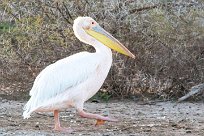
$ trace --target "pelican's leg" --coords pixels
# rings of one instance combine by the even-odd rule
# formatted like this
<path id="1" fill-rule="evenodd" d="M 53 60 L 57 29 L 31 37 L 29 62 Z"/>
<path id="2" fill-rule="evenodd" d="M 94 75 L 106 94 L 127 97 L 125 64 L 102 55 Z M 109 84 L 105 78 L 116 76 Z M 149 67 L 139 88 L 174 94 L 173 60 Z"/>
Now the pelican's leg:
<path id="1" fill-rule="evenodd" d="M 54 110 L 54 117 L 55 125 L 54 130 L 58 131 L 62 131 L 71 133 L 73 130 L 69 128 L 63 128 L 60 126 L 59 115 L 59 111 L 58 110 Z"/>
<path id="2" fill-rule="evenodd" d="M 78 114 L 82 117 L 86 118 L 90 118 L 99 120 L 108 121 L 115 122 L 119 120 L 113 118 L 107 117 L 101 115 L 89 113 L 84 111 L 85 110 L 78 110 Z"/>

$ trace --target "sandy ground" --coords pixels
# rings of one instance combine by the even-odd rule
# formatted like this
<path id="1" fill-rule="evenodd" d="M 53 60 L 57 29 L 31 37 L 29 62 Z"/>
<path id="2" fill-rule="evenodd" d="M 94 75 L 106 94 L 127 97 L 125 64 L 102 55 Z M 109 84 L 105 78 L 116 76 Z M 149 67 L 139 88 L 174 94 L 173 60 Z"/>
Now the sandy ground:
<path id="1" fill-rule="evenodd" d="M 90 119 L 80 118 L 76 113 L 75 109 L 70 109 L 61 113 L 60 119 L 63 127 L 70 127 L 76 131 L 69 134 L 65 133 L 56 132 L 52 130 L 54 122 L 53 121 L 53 113 L 41 114 L 34 113 L 31 118 L 27 119 L 22 119 L 22 108 L 25 102 L 21 101 L 16 101 L 8 100 L 0 98 L 0 135 L 16 135 L 14 136 L 26 135 L 30 136 L 37 135 L 43 136 L 64 135 L 84 135 L 107 136 L 118 135 L 141 136 L 198 136 L 204 136 L 204 103 L 191 103 L 187 102 L 178 104 L 171 102 L 141 103 L 130 101 L 112 101 L 108 103 L 95 103 L 87 102 L 85 105 L 86 110 L 93 113 L 97 113 L 102 114 L 109 111 L 109 115 L 119 119 L 119 122 L 107 122 L 103 125 L 95 127 L 95 120 Z"/>

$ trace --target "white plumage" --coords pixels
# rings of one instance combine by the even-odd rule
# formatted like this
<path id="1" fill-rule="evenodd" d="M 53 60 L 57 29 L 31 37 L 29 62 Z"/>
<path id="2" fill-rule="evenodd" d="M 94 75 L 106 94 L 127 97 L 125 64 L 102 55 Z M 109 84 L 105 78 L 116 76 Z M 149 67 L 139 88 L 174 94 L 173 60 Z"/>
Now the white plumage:
<path id="1" fill-rule="evenodd" d="M 103 56 L 99 55 L 96 53 L 81 52 L 71 56 L 58 61 L 55 63 L 48 66 L 38 75 L 30 92 L 31 97 L 25 107 L 24 118 L 28 118 L 33 111 L 39 111 L 37 112 L 48 111 L 52 111 L 56 109 L 62 109 L 70 107 L 68 106 L 73 106 L 79 109 L 83 108 L 83 103 L 95 94 L 99 90 L 105 79 L 107 75 L 111 65 L 112 60 L 111 55 L 107 56 L 103 55 Z M 109 50 L 106 46 L 101 46 Z"/>
<path id="2" fill-rule="evenodd" d="M 73 25 L 74 32 L 78 39 L 83 42 L 93 46 L 96 50 L 96 53 L 81 52 L 60 60 L 48 66 L 43 70 L 40 73 L 36 78 L 34 82 L 33 86 L 30 92 L 31 97 L 25 106 L 23 116 L 25 118 L 29 118 L 31 113 L 35 111 L 38 112 L 46 112 L 57 111 L 56 116 L 58 118 L 58 110 L 69 108 L 71 106 L 75 107 L 81 114 L 80 115 L 84 117 L 99 119 L 113 121 L 112 119 L 98 115 L 83 112 L 83 104 L 99 90 L 103 83 L 110 69 L 112 61 L 112 53 L 110 48 L 117 49 L 117 47 L 121 47 L 118 51 L 129 56 L 134 57 L 126 48 L 113 37 L 99 26 L 92 18 L 88 17 L 78 17 L 74 22 L 74 27 Z M 56 118 L 55 129 L 58 130 L 62 130 L 57 119 Z M 110 43 L 113 45 L 105 45 Z M 96 40 L 100 38 L 100 41 Z"/>

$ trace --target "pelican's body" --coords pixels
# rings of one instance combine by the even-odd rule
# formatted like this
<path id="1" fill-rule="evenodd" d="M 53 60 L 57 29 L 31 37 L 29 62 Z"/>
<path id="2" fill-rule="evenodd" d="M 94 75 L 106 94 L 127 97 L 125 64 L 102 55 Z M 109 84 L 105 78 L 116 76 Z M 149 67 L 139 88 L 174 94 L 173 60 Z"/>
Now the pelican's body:
<path id="1" fill-rule="evenodd" d="M 99 51 L 99 50 L 95 53 L 81 52 L 71 56 L 58 61 L 55 63 L 45 68 L 37 77 L 34 83 L 34 85 L 30 93 L 31 97 L 32 96 L 27 105 L 26 109 L 29 109 L 29 112 L 25 112 L 24 117 L 29 117 L 30 113 L 34 111 L 42 112 L 45 111 L 52 111 L 56 109 L 63 109 L 67 108 L 71 106 L 75 107 L 78 109 L 83 109 L 83 103 L 95 94 L 100 88 L 108 74 L 112 61 L 112 57 L 111 50 L 105 46 L 101 46 L 98 42 L 99 47 L 103 48 L 106 53 Z"/>
<path id="2" fill-rule="evenodd" d="M 127 49 L 109 34 L 98 25 L 92 18 L 86 17 L 80 17 L 75 20 L 73 28 L 75 34 L 79 40 L 93 46 L 96 50 L 96 53 L 82 52 L 78 53 L 58 61 L 46 67 L 36 78 L 33 86 L 30 92 L 31 97 L 25 106 L 25 110 L 23 114 L 24 118 L 29 118 L 31 113 L 35 111 L 38 112 L 49 112 L 54 111 L 55 119 L 55 130 L 61 130 L 58 117 L 58 111 L 64 109 L 68 108 L 71 106 L 76 108 L 79 113 L 82 117 L 93 118 L 103 120 L 113 121 L 115 120 L 108 117 L 104 117 L 96 114 L 87 113 L 83 111 L 84 102 L 90 98 L 99 90 L 108 74 L 112 63 L 112 53 L 110 48 L 112 48 L 124 54 L 129 56 L 134 57 Z M 108 48 L 110 44 L 115 46 Z M 103 42 L 102 39 L 106 39 Z"/>

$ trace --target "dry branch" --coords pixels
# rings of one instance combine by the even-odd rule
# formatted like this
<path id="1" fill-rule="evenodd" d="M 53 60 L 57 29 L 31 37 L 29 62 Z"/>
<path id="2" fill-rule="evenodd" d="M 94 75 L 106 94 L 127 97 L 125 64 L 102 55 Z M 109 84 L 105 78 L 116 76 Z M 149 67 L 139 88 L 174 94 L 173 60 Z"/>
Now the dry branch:
<path id="1" fill-rule="evenodd" d="M 204 84 L 201 84 L 194 86 L 191 88 L 189 93 L 182 97 L 178 99 L 178 102 L 184 101 L 186 99 L 195 94 L 200 93 L 203 91 L 204 91 Z"/>
<path id="2" fill-rule="evenodd" d="M 186 7 L 190 7 L 198 5 L 197 3 L 186 3 L 188 4 L 184 3 L 178 3 L 180 4 L 174 3 L 159 3 L 154 5 L 148 6 L 147 6 L 140 8 L 133 9 L 128 12 L 131 14 L 138 12 L 145 11 L 145 10 L 149 10 L 161 7 L 172 7 L 170 8 L 174 7 L 178 7 L 181 6 Z"/>

